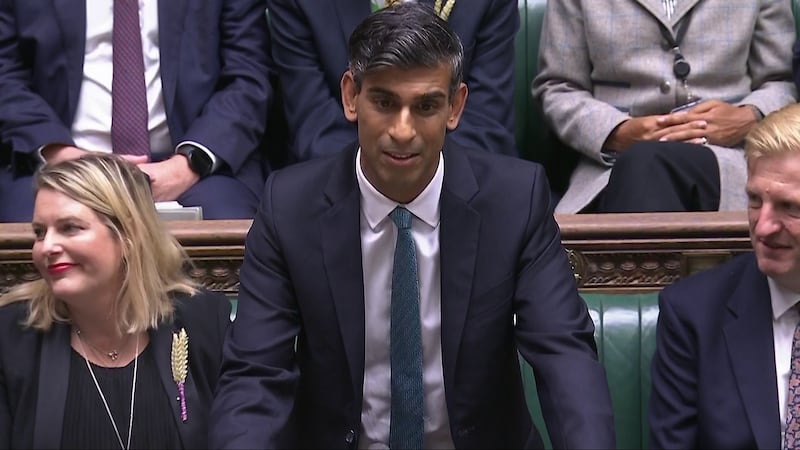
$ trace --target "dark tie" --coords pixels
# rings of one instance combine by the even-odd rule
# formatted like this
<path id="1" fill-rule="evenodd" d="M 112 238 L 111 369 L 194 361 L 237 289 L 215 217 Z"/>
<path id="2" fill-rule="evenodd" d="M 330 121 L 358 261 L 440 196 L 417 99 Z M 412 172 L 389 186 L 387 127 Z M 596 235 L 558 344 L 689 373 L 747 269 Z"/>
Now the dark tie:
<path id="1" fill-rule="evenodd" d="M 396 207 L 390 215 L 398 230 L 394 259 L 392 281 L 390 339 L 391 381 L 391 402 L 390 449 L 422 449 L 424 428 L 423 420 L 424 408 L 424 397 L 422 367 L 422 353 L 418 278 L 415 246 L 411 234 L 411 213 L 403 207 Z"/>
<path id="2" fill-rule="evenodd" d="M 792 346 L 790 375 L 788 385 L 788 394 L 786 414 L 786 429 L 784 437 L 784 449 L 793 449 L 800 448 L 800 322 L 795 329 Z"/>
<path id="3" fill-rule="evenodd" d="M 121 154 L 145 155 L 150 154 L 148 129 L 147 128 L 148 116 L 141 35 L 139 23 L 139 8 L 137 0 L 114 0 L 113 9 L 113 36 L 112 40 L 113 50 L 112 109 L 111 139 L 113 152 Z"/>

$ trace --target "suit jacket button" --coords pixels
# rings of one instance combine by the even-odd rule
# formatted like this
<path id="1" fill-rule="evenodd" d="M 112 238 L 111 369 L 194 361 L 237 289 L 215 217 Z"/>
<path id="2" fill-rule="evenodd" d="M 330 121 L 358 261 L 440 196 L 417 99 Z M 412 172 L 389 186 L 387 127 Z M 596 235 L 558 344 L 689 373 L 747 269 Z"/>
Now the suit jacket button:
<path id="1" fill-rule="evenodd" d="M 345 436 L 345 441 L 347 444 L 351 444 L 354 442 L 355 436 L 355 432 L 353 429 L 349 429 L 351 430 L 348 430 Z"/>
<path id="2" fill-rule="evenodd" d="M 671 90 L 671 83 L 667 80 L 663 80 L 661 84 L 659 86 L 660 92 L 663 94 L 668 94 Z"/>

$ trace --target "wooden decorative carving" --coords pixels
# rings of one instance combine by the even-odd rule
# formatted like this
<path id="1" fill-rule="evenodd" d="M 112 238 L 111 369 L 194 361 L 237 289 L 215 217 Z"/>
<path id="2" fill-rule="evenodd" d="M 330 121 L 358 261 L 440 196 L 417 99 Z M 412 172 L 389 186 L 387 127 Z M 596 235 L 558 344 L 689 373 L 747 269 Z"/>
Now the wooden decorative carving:
<path id="1" fill-rule="evenodd" d="M 659 289 L 692 273 L 715 266 L 737 254 L 750 251 L 746 215 L 742 212 L 724 213 L 707 213 L 607 214 L 603 215 L 556 215 L 565 248 L 578 285 L 584 291 L 634 291 Z M 243 220 L 208 221 L 168 221 L 169 228 L 185 248 L 194 265 L 188 272 L 194 279 L 211 289 L 235 295 L 239 288 L 239 270 L 244 256 L 244 237 L 252 222 Z M 32 233 L 28 224 L 0 224 L 0 292 L 18 283 L 35 279 L 38 275 L 31 262 Z"/>

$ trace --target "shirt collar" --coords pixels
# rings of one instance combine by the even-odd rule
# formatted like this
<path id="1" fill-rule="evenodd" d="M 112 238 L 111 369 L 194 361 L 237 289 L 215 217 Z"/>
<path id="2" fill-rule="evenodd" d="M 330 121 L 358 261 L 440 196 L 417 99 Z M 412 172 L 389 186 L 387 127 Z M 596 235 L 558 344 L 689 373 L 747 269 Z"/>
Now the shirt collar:
<path id="1" fill-rule="evenodd" d="M 800 300 L 800 294 L 797 293 L 783 287 L 776 282 L 771 278 L 767 276 L 771 300 L 773 314 L 773 318 L 777 320 L 780 317 L 795 306 Z"/>
<path id="2" fill-rule="evenodd" d="M 444 168 L 444 159 L 442 153 L 439 154 L 439 163 L 436 171 L 432 179 L 421 193 L 409 203 L 404 205 L 390 199 L 378 191 L 369 181 L 364 174 L 361 165 L 361 148 L 359 147 L 355 160 L 356 172 L 361 198 L 361 208 L 371 229 L 375 231 L 382 221 L 387 219 L 389 214 L 399 205 L 404 206 L 415 216 L 432 228 L 438 226 L 440 218 L 440 206 L 439 201 L 443 184 Z"/>

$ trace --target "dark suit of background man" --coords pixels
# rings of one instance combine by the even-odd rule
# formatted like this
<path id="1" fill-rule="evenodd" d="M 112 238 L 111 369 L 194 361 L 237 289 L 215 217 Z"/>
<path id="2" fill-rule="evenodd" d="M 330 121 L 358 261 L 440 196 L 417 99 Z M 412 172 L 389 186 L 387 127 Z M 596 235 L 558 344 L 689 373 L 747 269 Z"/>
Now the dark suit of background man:
<path id="1" fill-rule="evenodd" d="M 267 66 L 269 42 L 264 0 L 146 0 L 138 2 L 147 103 L 147 135 L 151 158 L 133 158 L 151 178 L 155 200 L 176 200 L 186 206 L 202 205 L 205 218 L 253 217 L 264 182 L 259 149 L 266 123 L 266 113 L 272 95 Z M 70 159 L 85 150 L 111 152 L 113 31 L 115 5 L 123 0 L 12 0 L 0 2 L 0 140 L 3 144 L 0 173 L 0 221 L 27 221 L 31 219 L 33 198 L 30 176 L 39 161 L 40 148 L 46 160 Z"/>
<path id="2" fill-rule="evenodd" d="M 518 352 L 534 367 L 549 434 L 557 448 L 615 447 L 609 390 L 596 354 L 592 321 L 577 291 L 552 213 L 547 180 L 539 165 L 445 143 L 445 131 L 458 126 L 468 93 L 462 78 L 462 48 L 456 34 L 427 6 L 405 3 L 374 12 L 355 29 L 349 43 L 350 64 L 340 83 L 345 116 L 358 124 L 359 144 L 335 155 L 287 167 L 268 178 L 260 210 L 247 237 L 237 317 L 225 343 L 221 378 L 212 411 L 211 448 L 416 448 L 528 448 L 541 446 L 540 435 L 532 425 L 521 383 Z M 398 217 L 410 212 L 413 262 L 399 263 L 408 234 Z M 396 395 L 396 388 L 409 387 L 400 381 L 399 372 L 419 383 L 413 395 Z M 395 350 L 418 346 L 406 359 L 394 361 Z M 395 444 L 397 435 L 413 432 L 416 443 Z M 418 291 L 401 282 L 403 271 L 411 272 Z M 424 396 L 424 406 L 405 400 Z M 408 328 L 396 325 L 405 318 Z"/>
<path id="3" fill-rule="evenodd" d="M 746 140 L 748 214 L 753 253 L 738 257 L 727 263 L 668 287 L 661 292 L 656 354 L 653 363 L 653 383 L 649 414 L 650 428 L 650 448 L 713 448 L 768 449 L 800 447 L 800 331 L 797 304 L 800 299 L 800 104 L 792 104 L 768 116 L 751 131 Z M 782 446 L 783 433 L 786 429 L 786 445 Z"/>
<path id="4" fill-rule="evenodd" d="M 301 161 L 336 152 L 357 139 L 356 126 L 342 115 L 341 95 L 339 86 L 341 75 L 348 63 L 347 38 L 358 23 L 370 13 L 370 6 L 373 2 L 379 7 L 392 1 L 348 0 L 268 0 L 272 38 L 272 52 L 280 79 L 286 116 L 292 138 L 290 159 Z M 517 0 L 460 0 L 453 2 L 447 20 L 464 45 L 464 80 L 470 87 L 470 96 L 458 128 L 451 133 L 449 138 L 459 145 L 494 152 L 517 155 L 514 137 L 514 37 L 520 25 Z M 420 0 L 424 4 L 435 5 L 434 0 Z M 448 0 L 440 1 L 442 9 L 446 8 Z"/>

